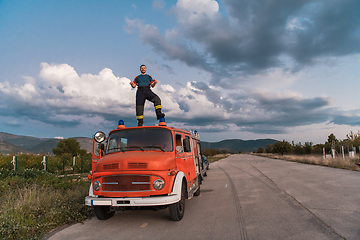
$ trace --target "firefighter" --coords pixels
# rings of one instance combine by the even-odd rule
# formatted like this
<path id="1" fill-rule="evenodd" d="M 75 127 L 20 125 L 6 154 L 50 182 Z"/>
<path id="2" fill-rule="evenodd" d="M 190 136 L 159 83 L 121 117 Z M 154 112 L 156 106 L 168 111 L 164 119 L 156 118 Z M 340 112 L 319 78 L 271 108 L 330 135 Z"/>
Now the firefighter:
<path id="1" fill-rule="evenodd" d="M 165 115 L 161 110 L 161 101 L 159 97 L 153 92 L 151 91 L 150 87 L 154 88 L 158 81 L 152 78 L 150 75 L 146 74 L 146 70 L 147 70 L 145 65 L 141 65 L 140 70 L 141 74 L 136 77 L 135 78 L 130 84 L 134 89 L 137 85 L 138 87 L 136 95 L 136 114 L 137 122 L 138 126 L 143 126 L 143 117 L 145 100 L 147 100 L 151 101 L 154 105 L 155 110 L 156 114 L 158 120 L 165 117 Z"/>

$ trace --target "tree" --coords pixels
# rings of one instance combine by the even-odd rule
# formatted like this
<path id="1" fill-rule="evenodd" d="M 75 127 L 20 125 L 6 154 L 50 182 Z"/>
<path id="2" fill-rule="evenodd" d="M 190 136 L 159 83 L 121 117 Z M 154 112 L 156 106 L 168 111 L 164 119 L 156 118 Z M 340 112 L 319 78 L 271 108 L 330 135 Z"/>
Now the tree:
<path id="1" fill-rule="evenodd" d="M 56 148 L 53 148 L 53 153 L 57 156 L 72 156 L 70 157 L 78 156 L 82 156 L 86 155 L 86 150 L 80 148 L 80 144 L 79 143 L 76 139 L 72 138 L 67 138 L 69 139 L 64 139 L 62 140 L 58 143 Z"/>
<path id="2" fill-rule="evenodd" d="M 266 153 L 272 153 L 273 151 L 272 144 L 267 144 L 265 150 Z"/>
<path id="3" fill-rule="evenodd" d="M 339 141 L 339 139 L 338 141 L 333 133 L 331 133 L 328 137 L 328 139 L 326 143 L 325 144 L 325 148 L 326 152 L 330 152 L 330 151 Z"/>
<path id="4" fill-rule="evenodd" d="M 312 149 L 312 153 L 319 154 L 323 154 L 323 148 L 325 148 L 325 144 L 317 144 L 313 146 Z"/>
<path id="5" fill-rule="evenodd" d="M 333 133 L 331 133 L 328 137 L 327 143 L 334 143 L 332 142 L 336 143 L 338 142 L 338 141 Z"/>
<path id="6" fill-rule="evenodd" d="M 360 138 L 360 131 L 357 132 L 359 133 L 355 133 L 352 131 L 351 130 L 349 134 L 346 134 L 347 140 L 352 141 L 354 141 Z"/>
<path id="7" fill-rule="evenodd" d="M 313 144 L 312 142 L 305 142 L 304 146 L 303 147 L 306 154 L 310 154 L 312 152 L 312 148 Z"/>
<path id="8" fill-rule="evenodd" d="M 293 152 L 296 154 L 303 154 L 304 150 L 303 152 L 303 148 L 301 142 L 300 142 L 296 144 L 295 145 L 293 140 L 292 149 L 293 147 Z"/>
<path id="9" fill-rule="evenodd" d="M 257 153 L 264 153 L 264 149 L 261 147 L 259 147 L 256 152 Z"/>
<path id="10" fill-rule="evenodd" d="M 272 147 L 273 148 L 273 152 L 276 153 L 281 153 L 283 156 L 283 154 L 291 151 L 291 144 L 288 142 L 284 140 L 283 141 L 279 141 L 274 143 Z"/>
<path id="11" fill-rule="evenodd" d="M 352 145 L 354 147 L 359 147 L 360 145 L 360 131 L 357 132 L 359 133 L 355 133 L 351 131 L 350 131 L 350 133 L 345 136 L 348 138 L 343 141 L 347 143 L 347 144 Z"/>

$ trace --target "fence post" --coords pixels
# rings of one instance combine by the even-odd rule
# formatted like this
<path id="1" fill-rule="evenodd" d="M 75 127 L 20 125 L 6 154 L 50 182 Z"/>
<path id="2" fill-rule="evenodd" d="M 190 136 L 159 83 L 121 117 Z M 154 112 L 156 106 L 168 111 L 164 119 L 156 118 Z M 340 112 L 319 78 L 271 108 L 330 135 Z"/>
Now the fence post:
<path id="1" fill-rule="evenodd" d="M 323 155 L 322 159 L 325 159 L 326 157 L 325 148 L 323 148 Z"/>
<path id="2" fill-rule="evenodd" d="M 342 157 L 344 160 L 344 148 L 345 147 L 341 146 L 342 153 Z"/>
<path id="3" fill-rule="evenodd" d="M 14 171 L 18 170 L 17 169 L 17 156 L 13 156 L 13 160 L 10 162 L 13 163 L 14 167 Z"/>
<path id="4" fill-rule="evenodd" d="M 47 157 L 45 156 L 43 156 L 43 160 L 42 163 L 44 167 L 44 171 L 47 171 Z"/>
<path id="5" fill-rule="evenodd" d="M 81 168 L 80 166 L 81 170 L 81 173 L 83 173 L 83 156 L 81 156 Z"/>
<path id="6" fill-rule="evenodd" d="M 75 166 L 75 156 L 73 156 L 73 166 Z"/>

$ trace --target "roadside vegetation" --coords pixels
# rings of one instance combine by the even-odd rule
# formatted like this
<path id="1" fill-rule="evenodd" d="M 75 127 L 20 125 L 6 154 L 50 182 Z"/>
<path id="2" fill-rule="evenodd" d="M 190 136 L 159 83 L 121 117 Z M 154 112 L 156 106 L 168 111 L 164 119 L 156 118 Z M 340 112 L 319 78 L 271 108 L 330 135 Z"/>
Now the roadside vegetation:
<path id="1" fill-rule="evenodd" d="M 208 156 L 207 158 L 209 163 L 215 162 L 224 158 L 229 157 L 227 156 L 232 155 L 228 153 L 224 153 L 222 154 L 217 154 L 212 156 Z"/>
<path id="2" fill-rule="evenodd" d="M 282 155 L 269 153 L 255 153 L 256 155 L 270 158 L 283 160 L 302 163 L 308 164 L 319 165 L 329 167 L 358 171 L 360 172 L 360 167 L 356 164 L 360 163 L 358 158 L 353 158 L 345 157 L 343 160 L 342 157 L 332 158 L 324 158 L 320 155 L 298 155 L 286 154 Z"/>
<path id="3" fill-rule="evenodd" d="M 225 152 L 227 151 L 216 149 L 211 149 L 205 148 L 207 149 L 202 149 L 202 154 L 206 156 L 210 164 L 211 163 L 227 157 L 232 154 Z"/>
<path id="4" fill-rule="evenodd" d="M 23 154 L 16 156 L 16 169 L 14 171 L 13 156 L 6 156 L 0 155 L 0 196 L 1 200 L 0 209 L 0 239 L 40 239 L 48 232 L 60 226 L 77 222 L 81 222 L 93 214 L 93 208 L 84 205 L 84 199 L 88 194 L 90 183 L 87 176 L 91 168 L 91 156 L 81 149 L 79 144 L 74 143 L 73 140 L 65 140 L 60 142 L 54 152 L 56 156 L 46 156 L 47 166 L 46 172 L 44 169 L 43 156 L 36 156 L 27 154 Z M 74 165 L 73 157 L 75 156 L 77 160 Z M 76 147 L 68 148 L 69 144 Z"/>
<path id="5" fill-rule="evenodd" d="M 58 176 L 41 170 L 31 169 L 25 169 L 21 171 L 8 170 L 2 168 L 0 171 L 0 197 L 2 200 L 0 207 L 0 239 L 39 239 L 45 234 L 56 227 L 75 222 L 81 222 L 92 214 L 92 209 L 84 205 L 84 199 L 88 192 L 90 183 L 85 176 L 58 177 Z"/>
<path id="6" fill-rule="evenodd" d="M 45 170 L 50 173 L 58 174 L 58 175 L 82 173 L 88 173 L 91 169 L 91 153 L 87 153 L 86 150 L 80 148 L 80 145 L 76 139 L 71 138 L 67 139 L 61 140 L 53 150 L 54 155 L 47 156 L 43 155 L 21 154 L 0 155 L 0 168 L 11 170 L 22 171 L 25 169 L 30 169 Z M 44 156 L 46 161 L 44 163 Z M 16 163 L 12 162 L 15 160 Z"/>
<path id="7" fill-rule="evenodd" d="M 315 145 L 311 142 L 300 143 L 295 144 L 294 142 L 290 143 L 284 140 L 276 142 L 271 145 L 267 145 L 265 149 L 259 147 L 253 154 L 272 158 L 317 165 L 346 169 L 356 171 L 360 171 L 359 164 L 359 157 L 356 157 L 356 151 L 359 156 L 360 138 L 360 131 L 357 133 L 351 132 L 346 135 L 346 139 L 338 140 L 333 133 L 329 134 L 327 141 L 323 144 L 317 144 Z"/>

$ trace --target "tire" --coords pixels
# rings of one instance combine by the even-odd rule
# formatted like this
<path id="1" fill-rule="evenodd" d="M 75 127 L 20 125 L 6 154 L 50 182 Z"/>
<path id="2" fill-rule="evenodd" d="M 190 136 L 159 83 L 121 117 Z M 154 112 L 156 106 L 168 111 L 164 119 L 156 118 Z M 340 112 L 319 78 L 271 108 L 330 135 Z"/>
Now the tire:
<path id="1" fill-rule="evenodd" d="M 100 220 L 106 220 L 114 216 L 115 212 L 116 211 L 111 211 L 109 206 L 94 206 L 94 210 L 97 218 Z"/>
<path id="2" fill-rule="evenodd" d="M 182 186 L 181 194 L 181 198 L 179 202 L 172 204 L 169 207 L 170 219 L 174 221 L 179 221 L 183 218 L 185 210 L 186 189 L 186 184 L 183 183 Z"/>

